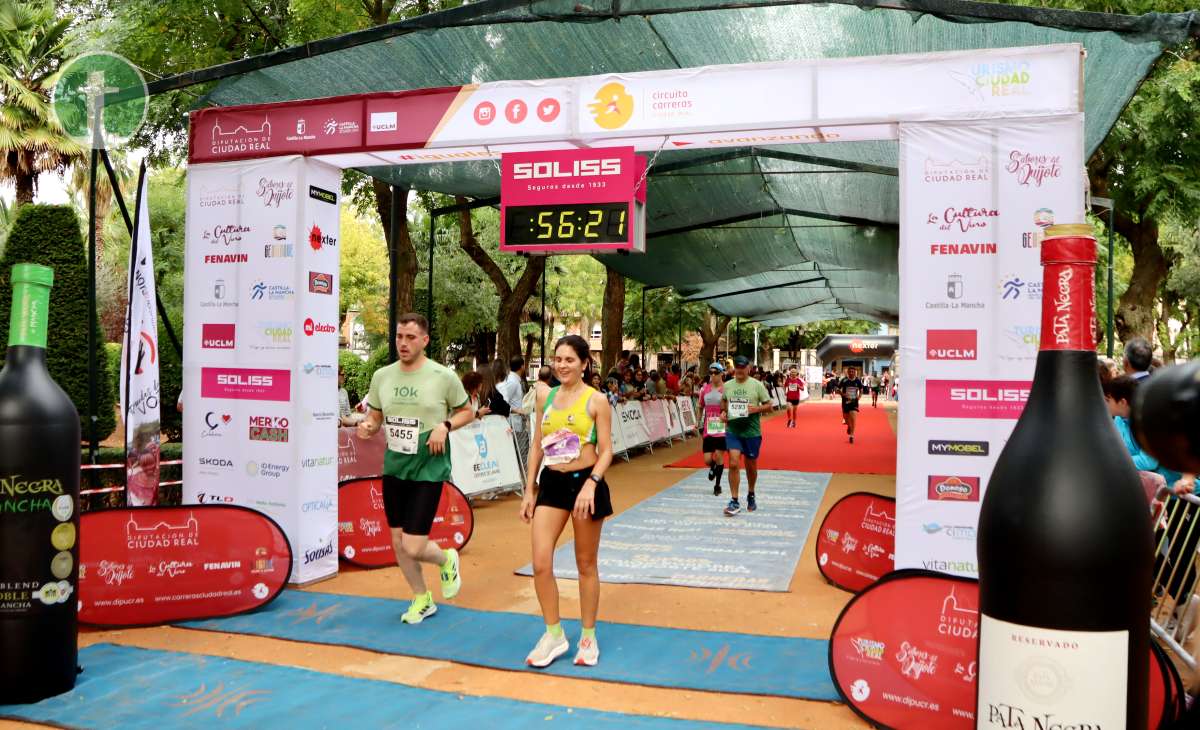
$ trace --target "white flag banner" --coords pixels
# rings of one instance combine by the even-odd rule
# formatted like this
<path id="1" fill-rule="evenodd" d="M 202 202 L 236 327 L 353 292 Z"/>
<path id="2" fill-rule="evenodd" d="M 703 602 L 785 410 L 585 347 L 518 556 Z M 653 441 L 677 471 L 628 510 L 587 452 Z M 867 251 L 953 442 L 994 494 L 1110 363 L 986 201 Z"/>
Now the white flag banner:
<path id="1" fill-rule="evenodd" d="M 127 474 L 126 500 L 131 507 L 156 504 L 159 477 L 160 413 L 160 388 L 156 298 L 150 223 L 148 207 L 148 179 L 142 166 L 135 212 L 135 224 L 130 251 L 128 287 L 128 305 L 123 341 L 120 381 L 121 408 L 124 415 Z"/>

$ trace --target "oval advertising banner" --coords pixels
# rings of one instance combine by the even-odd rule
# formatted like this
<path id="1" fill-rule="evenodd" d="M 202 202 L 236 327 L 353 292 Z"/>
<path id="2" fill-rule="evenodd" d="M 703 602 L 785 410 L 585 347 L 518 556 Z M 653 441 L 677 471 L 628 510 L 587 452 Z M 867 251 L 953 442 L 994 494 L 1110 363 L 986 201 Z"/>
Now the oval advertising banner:
<path id="1" fill-rule="evenodd" d="M 384 511 L 382 478 L 348 480 L 340 486 L 338 505 L 339 514 L 338 527 L 340 555 L 343 560 L 361 567 L 374 568 L 395 565 L 394 553 Z M 473 512 L 468 500 L 456 486 L 446 481 L 429 537 L 444 549 L 453 547 L 462 550 L 469 541 L 473 531 Z"/>
<path id="2" fill-rule="evenodd" d="M 826 579 L 837 587 L 854 592 L 859 592 L 893 570 L 894 563 L 896 499 L 866 492 L 856 492 L 842 498 L 829 511 L 820 525 L 816 547 L 816 556 L 819 570 Z"/>
<path id="3" fill-rule="evenodd" d="M 150 507 L 111 509 L 83 513 L 80 528 L 79 621 L 99 626 L 137 626 L 234 615 L 266 605 L 282 591 L 291 574 L 292 549 L 280 526 L 266 515 L 245 507 L 221 505 L 192 505 L 180 507 Z"/>
<path id="4" fill-rule="evenodd" d="M 852 598 L 836 621 L 830 640 L 830 673 L 840 694 L 854 711 L 876 726 L 898 730 L 970 730 L 975 727 L 978 618 L 978 580 L 919 570 L 903 570 L 890 573 Z M 1161 665 L 1162 654 L 1151 653 L 1147 660 L 1151 662 L 1151 707 L 1150 728 L 1158 728 L 1176 719 L 1166 683 L 1169 671 Z"/>
<path id="5" fill-rule="evenodd" d="M 371 478 L 381 476 L 386 448 L 386 438 L 381 429 L 373 438 L 364 440 L 358 437 L 356 427 L 338 427 L 338 479 L 339 483 L 355 479 Z"/>

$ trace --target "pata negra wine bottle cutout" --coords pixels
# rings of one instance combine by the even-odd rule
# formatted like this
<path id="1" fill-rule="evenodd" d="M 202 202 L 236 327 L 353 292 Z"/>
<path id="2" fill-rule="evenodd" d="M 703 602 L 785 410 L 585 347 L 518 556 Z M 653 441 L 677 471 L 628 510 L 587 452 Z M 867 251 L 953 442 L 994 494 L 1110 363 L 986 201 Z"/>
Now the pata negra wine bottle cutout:
<path id="1" fill-rule="evenodd" d="M 992 729 L 1066 727 L 1145 730 L 1147 719 L 1149 617 L 1153 537 L 1147 503 L 1135 470 L 1105 407 L 1097 375 L 1093 329 L 1095 244 L 1089 225 L 1050 226 L 1040 252 L 1044 277 L 1040 350 L 1028 402 L 993 471 L 980 511 L 977 543 L 980 584 L 980 651 L 976 727 Z"/>
<path id="2" fill-rule="evenodd" d="M 48 373 L 46 362 L 48 312 L 53 269 L 33 264 L 17 264 L 12 270 L 13 296 L 7 353 L 0 377 L 0 658 L 0 703 L 32 702 L 72 689 L 76 678 L 80 433 L 80 421 L 73 403 Z"/>

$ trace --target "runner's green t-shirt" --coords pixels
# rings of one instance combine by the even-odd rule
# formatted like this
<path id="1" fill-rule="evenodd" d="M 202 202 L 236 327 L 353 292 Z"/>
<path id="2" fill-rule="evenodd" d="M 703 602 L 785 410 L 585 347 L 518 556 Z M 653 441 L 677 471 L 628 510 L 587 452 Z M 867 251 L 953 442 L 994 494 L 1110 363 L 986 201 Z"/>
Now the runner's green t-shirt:
<path id="1" fill-rule="evenodd" d="M 468 397 L 459 379 L 453 371 L 427 358 L 421 368 L 413 372 L 402 371 L 400 361 L 378 369 L 372 376 L 367 399 L 367 406 L 383 412 L 385 434 L 389 424 L 402 424 L 417 431 L 415 453 L 407 454 L 393 450 L 391 439 L 384 459 L 384 474 L 401 479 L 416 481 L 443 481 L 449 478 L 451 473 L 449 438 L 446 443 L 446 449 L 439 455 L 430 454 L 427 443 L 430 432 L 439 424 L 448 419 L 451 412 L 467 403 Z"/>
<path id="2" fill-rule="evenodd" d="M 728 381 L 724 384 L 724 399 L 732 413 L 736 403 L 743 402 L 749 407 L 758 406 L 772 401 L 766 388 L 761 381 L 748 377 L 744 383 L 739 383 L 735 378 Z M 727 432 L 739 437 L 756 437 L 761 435 L 760 414 L 754 413 L 744 418 L 734 418 L 730 417 L 727 423 Z"/>

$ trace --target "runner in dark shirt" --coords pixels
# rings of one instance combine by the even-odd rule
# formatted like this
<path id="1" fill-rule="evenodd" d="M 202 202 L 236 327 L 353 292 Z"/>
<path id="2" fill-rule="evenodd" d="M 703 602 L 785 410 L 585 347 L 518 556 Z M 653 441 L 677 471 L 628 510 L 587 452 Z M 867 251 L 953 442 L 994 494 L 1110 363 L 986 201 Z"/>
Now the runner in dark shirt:
<path id="1" fill-rule="evenodd" d="M 847 367 L 847 376 L 838 381 L 837 387 L 842 399 L 842 410 L 850 443 L 854 444 L 854 436 L 859 406 L 859 400 L 866 386 L 861 378 L 859 378 L 855 367 Z"/>

